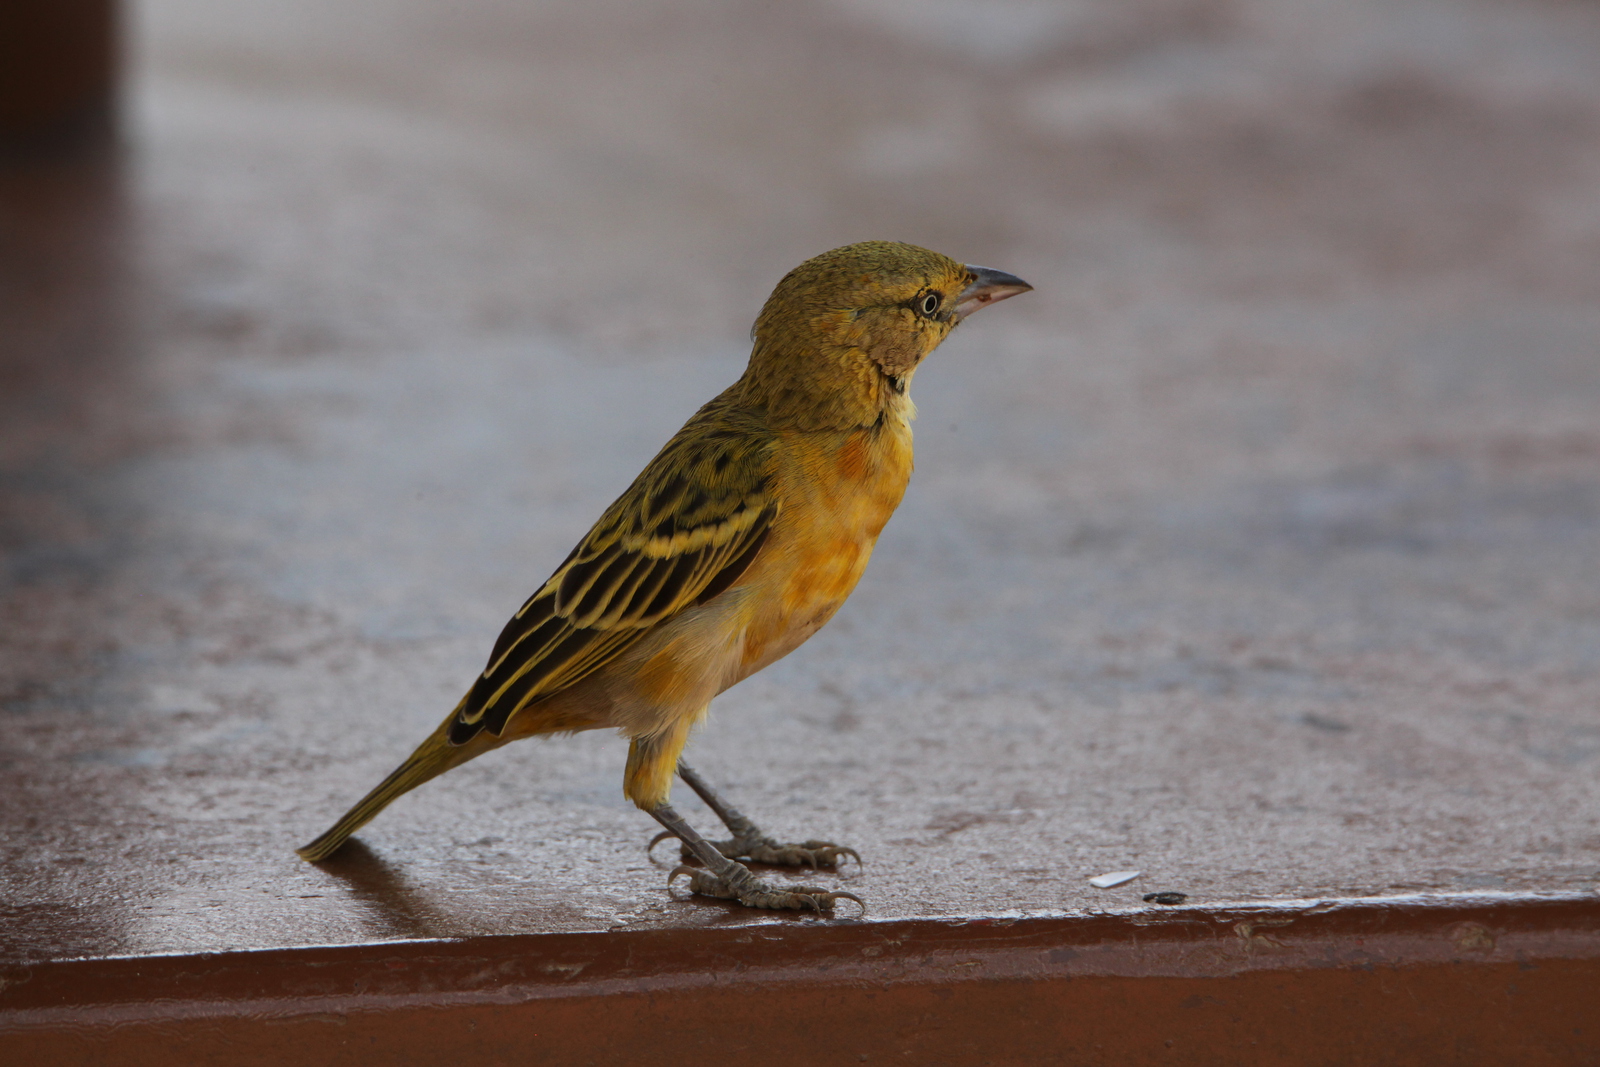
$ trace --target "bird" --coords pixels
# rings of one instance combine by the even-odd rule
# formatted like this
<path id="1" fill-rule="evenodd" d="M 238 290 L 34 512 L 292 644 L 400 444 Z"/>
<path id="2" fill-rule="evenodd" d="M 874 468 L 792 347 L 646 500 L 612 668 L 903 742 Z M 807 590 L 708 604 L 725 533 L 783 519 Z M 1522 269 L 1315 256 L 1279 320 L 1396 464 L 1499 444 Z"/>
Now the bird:
<path id="1" fill-rule="evenodd" d="M 653 842 L 675 836 L 685 862 L 668 876 L 668 892 L 684 876 L 691 894 L 762 908 L 831 912 L 841 898 L 866 906 L 857 895 L 814 886 L 768 884 L 739 861 L 833 869 L 856 851 L 827 841 L 779 842 L 766 835 L 681 758 L 692 727 L 705 718 L 712 698 L 802 645 L 838 611 L 861 577 L 880 533 L 902 499 L 913 467 L 911 381 L 922 361 L 972 312 L 1033 288 L 1014 275 L 901 242 L 874 240 L 845 245 L 809 259 L 781 278 L 755 321 L 748 367 L 736 382 L 695 412 L 503 628 L 482 671 L 443 722 L 405 761 L 323 834 L 296 852 L 308 862 L 322 862 L 396 797 L 513 739 L 610 728 L 629 739 L 622 792 L 663 827 Z M 683 780 L 727 826 L 732 838 L 712 843 L 691 827 L 669 803 L 674 777 Z"/>

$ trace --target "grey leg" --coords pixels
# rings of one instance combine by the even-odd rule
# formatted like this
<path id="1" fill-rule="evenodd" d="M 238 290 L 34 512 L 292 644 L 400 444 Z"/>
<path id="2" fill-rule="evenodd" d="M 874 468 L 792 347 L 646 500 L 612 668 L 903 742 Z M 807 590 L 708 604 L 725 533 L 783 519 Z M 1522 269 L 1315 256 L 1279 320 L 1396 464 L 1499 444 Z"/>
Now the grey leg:
<path id="1" fill-rule="evenodd" d="M 841 859 L 847 857 L 861 863 L 859 854 L 850 848 L 819 840 L 809 840 L 801 844 L 781 843 L 769 837 L 718 793 L 681 758 L 677 765 L 677 774 L 705 802 L 727 827 L 734 837 L 729 840 L 710 843 L 720 854 L 730 859 L 747 859 L 753 862 L 775 865 L 836 869 Z M 683 858 L 688 860 L 693 853 L 686 839 L 683 843 Z M 651 847 L 663 839 L 677 835 L 666 831 L 652 840 Z"/>

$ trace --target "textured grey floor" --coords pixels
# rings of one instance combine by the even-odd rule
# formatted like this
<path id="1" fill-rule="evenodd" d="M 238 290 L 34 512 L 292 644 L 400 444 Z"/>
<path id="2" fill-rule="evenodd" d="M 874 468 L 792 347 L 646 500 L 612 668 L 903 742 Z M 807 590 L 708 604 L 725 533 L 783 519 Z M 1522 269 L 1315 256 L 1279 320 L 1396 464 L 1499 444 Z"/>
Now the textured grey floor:
<path id="1" fill-rule="evenodd" d="M 142 6 L 128 156 L 121 168 L 7 173 L 6 221 L 22 252 L 1 306 L 9 334 L 0 473 L 4 840 L 0 942 L 10 958 L 296 944 L 366 938 L 747 921 L 718 905 L 672 903 L 642 850 L 652 825 L 620 799 L 621 741 L 597 735 L 517 746 L 449 775 L 382 815 L 338 873 L 307 868 L 290 853 L 395 764 L 454 703 L 504 620 L 679 423 L 742 368 L 745 330 L 769 287 L 800 259 L 847 240 L 893 236 L 1022 274 L 1038 291 L 970 321 L 918 375 L 918 473 L 859 590 L 835 622 L 797 654 L 722 698 L 690 754 L 774 832 L 855 844 L 869 864 L 847 883 L 882 917 L 1128 908 L 1157 888 L 1205 901 L 1407 893 L 1593 890 L 1600 864 L 1600 15 L 1594 3 L 860 0 L 786 4 L 208 3 L 154 0 Z M 1090 889 L 1088 876 L 1125 868 L 1145 876 L 1117 890 Z"/>

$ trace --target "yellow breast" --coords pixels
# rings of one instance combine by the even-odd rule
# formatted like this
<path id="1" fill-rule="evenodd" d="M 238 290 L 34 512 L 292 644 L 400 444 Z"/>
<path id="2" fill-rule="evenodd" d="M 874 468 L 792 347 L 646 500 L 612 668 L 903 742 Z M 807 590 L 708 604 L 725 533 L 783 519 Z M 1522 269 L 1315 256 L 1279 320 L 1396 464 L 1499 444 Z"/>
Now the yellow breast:
<path id="1" fill-rule="evenodd" d="M 768 543 L 744 585 L 748 588 L 743 664 L 738 677 L 749 675 L 793 650 L 832 617 L 860 580 L 879 534 L 903 496 L 912 468 L 911 434 L 907 419 L 886 419 L 880 426 L 831 434 L 799 433 L 783 438 L 776 480 L 781 509 Z"/>

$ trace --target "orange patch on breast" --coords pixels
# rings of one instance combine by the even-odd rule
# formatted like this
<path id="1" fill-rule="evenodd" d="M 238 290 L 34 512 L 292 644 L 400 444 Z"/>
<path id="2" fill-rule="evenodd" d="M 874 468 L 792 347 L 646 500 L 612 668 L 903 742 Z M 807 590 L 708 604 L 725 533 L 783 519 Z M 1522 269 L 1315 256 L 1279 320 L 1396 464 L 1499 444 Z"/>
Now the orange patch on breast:
<path id="1" fill-rule="evenodd" d="M 859 430 L 843 435 L 795 435 L 787 441 L 793 490 L 786 494 L 782 521 L 746 581 L 756 590 L 743 638 L 741 678 L 791 651 L 830 619 L 854 589 L 869 560 L 876 538 L 902 497 L 911 467 L 910 438 L 902 426 Z"/>
<path id="2" fill-rule="evenodd" d="M 810 605 L 843 599 L 854 587 L 864 567 L 862 544 L 855 539 L 839 539 L 808 546 L 794 580 L 786 591 L 785 606 L 790 611 L 804 613 Z"/>
<path id="3" fill-rule="evenodd" d="M 857 482 L 864 480 L 867 473 L 869 444 L 865 433 L 856 433 L 851 435 L 839 451 L 835 461 L 837 473 L 841 479 Z"/>

